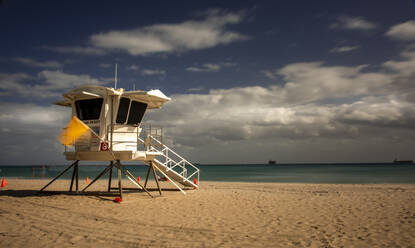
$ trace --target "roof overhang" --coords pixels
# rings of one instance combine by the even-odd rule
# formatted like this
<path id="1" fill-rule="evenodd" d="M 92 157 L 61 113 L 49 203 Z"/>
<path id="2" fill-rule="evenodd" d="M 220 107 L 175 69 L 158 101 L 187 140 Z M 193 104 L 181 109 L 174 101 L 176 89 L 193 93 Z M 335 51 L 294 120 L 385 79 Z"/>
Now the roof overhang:
<path id="1" fill-rule="evenodd" d="M 74 89 L 64 94 L 64 100 L 53 102 L 53 104 L 66 107 L 71 107 L 73 101 L 81 99 L 86 99 L 103 97 L 115 95 L 120 96 L 124 96 L 147 104 L 147 108 L 150 109 L 160 108 L 164 103 L 172 99 L 164 95 L 159 89 L 147 91 L 125 91 L 125 93 L 123 89 L 116 89 L 100 86 L 96 86 L 92 85 L 90 86 L 81 86 Z"/>
<path id="2" fill-rule="evenodd" d="M 131 91 L 125 92 L 121 95 L 123 96 L 131 98 L 131 99 L 146 103 L 148 104 L 147 108 L 150 109 L 160 108 L 164 103 L 171 100 L 172 99 L 164 95 L 161 91 L 157 89 L 158 90 L 151 90 L 147 92 L 145 91 Z"/>
<path id="3" fill-rule="evenodd" d="M 70 100 L 65 99 L 65 100 L 54 102 L 53 103 L 53 104 L 66 107 L 71 107 L 72 105 L 72 101 Z"/>

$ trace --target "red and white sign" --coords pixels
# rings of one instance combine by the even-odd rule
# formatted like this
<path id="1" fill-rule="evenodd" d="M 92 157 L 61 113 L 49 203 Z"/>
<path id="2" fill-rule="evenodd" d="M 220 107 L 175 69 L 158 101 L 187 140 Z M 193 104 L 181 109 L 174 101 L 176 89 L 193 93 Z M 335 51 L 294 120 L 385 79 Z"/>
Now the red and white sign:
<path id="1" fill-rule="evenodd" d="M 103 151 L 107 151 L 109 148 L 108 142 L 101 142 L 100 146 L 100 150 Z"/>

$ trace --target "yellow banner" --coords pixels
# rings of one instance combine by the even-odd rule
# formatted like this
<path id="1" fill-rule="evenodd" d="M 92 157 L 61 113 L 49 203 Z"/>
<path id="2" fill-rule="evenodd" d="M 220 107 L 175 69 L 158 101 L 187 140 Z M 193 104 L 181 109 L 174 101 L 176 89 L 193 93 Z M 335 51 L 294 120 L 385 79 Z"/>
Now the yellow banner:
<path id="1" fill-rule="evenodd" d="M 66 146 L 69 146 L 75 143 L 77 139 L 79 139 L 86 131 L 90 130 L 90 128 L 75 116 L 74 116 L 64 129 L 62 131 L 58 138 L 59 141 Z"/>

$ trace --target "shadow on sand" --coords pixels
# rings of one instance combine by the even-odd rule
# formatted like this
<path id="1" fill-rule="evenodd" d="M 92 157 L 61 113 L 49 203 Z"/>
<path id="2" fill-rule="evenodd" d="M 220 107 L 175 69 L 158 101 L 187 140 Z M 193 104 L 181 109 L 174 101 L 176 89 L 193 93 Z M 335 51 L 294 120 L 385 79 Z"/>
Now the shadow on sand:
<path id="1" fill-rule="evenodd" d="M 21 197 L 41 197 L 55 195 L 63 195 L 86 196 L 93 196 L 101 198 L 102 197 L 115 197 L 119 196 L 118 188 L 110 188 L 115 191 L 110 192 L 106 191 L 81 191 L 77 192 L 61 191 L 50 191 L 28 190 L 0 190 L 0 196 Z M 123 188 L 123 194 L 139 193 L 147 195 L 145 191 L 134 188 Z M 159 196 L 157 188 L 146 188 L 150 192 L 155 192 L 152 197 L 157 197 Z M 163 189 L 162 192 L 181 192 L 177 189 L 167 188 L 169 189 Z"/>

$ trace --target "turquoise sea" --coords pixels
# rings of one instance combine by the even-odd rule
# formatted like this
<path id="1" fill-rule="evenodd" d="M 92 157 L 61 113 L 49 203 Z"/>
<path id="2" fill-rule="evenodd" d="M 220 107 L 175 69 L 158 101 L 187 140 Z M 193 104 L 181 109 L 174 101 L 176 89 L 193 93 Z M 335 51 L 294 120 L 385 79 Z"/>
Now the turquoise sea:
<path id="1" fill-rule="evenodd" d="M 274 165 L 260 164 L 206 165 L 198 165 L 201 171 L 200 176 L 201 181 L 263 182 L 300 183 L 341 183 L 350 184 L 395 183 L 415 184 L 415 164 L 403 164 L 381 163 L 359 164 L 355 163 L 353 164 L 280 164 Z M 66 168 L 65 166 L 0 166 L 0 178 L 22 178 L 26 179 L 47 178 L 53 178 Z M 89 165 L 80 165 L 79 170 L 80 179 L 85 178 L 87 176 L 91 179 L 98 175 L 104 168 L 103 166 Z M 145 177 L 147 168 L 146 166 L 129 166 L 125 166 L 136 176 Z M 62 178 L 71 179 L 71 169 Z"/>

